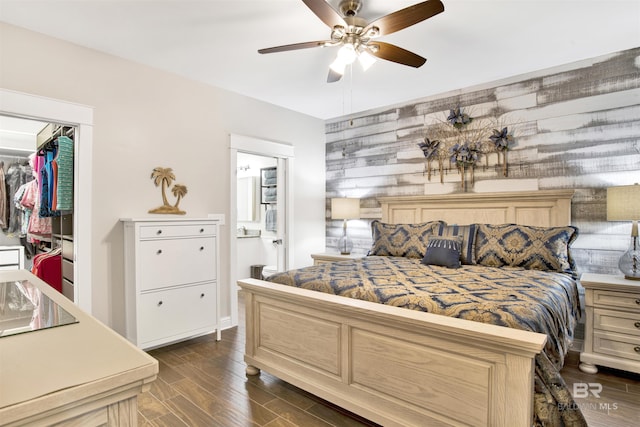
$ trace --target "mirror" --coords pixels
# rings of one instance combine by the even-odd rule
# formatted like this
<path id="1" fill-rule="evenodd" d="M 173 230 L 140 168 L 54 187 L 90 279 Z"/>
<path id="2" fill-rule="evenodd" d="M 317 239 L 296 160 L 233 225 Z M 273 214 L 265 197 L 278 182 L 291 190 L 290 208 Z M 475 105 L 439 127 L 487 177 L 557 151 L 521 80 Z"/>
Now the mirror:
<path id="1" fill-rule="evenodd" d="M 258 213 L 256 196 L 257 178 L 253 176 L 238 178 L 237 187 L 237 221 L 258 221 L 257 215 Z"/>
<path id="2" fill-rule="evenodd" d="M 52 300 L 44 293 L 28 280 L 23 281 L 5 282 L 0 283 L 0 337 L 71 324 L 79 322 L 76 318 Z"/>

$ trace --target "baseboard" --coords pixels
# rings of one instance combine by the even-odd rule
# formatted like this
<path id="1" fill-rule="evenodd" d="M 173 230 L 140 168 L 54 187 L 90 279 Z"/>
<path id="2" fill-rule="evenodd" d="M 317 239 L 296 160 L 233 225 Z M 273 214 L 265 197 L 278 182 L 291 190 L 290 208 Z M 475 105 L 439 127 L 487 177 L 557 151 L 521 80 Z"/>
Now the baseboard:
<path id="1" fill-rule="evenodd" d="M 233 324 L 230 316 L 226 316 L 228 317 L 221 318 L 220 321 L 220 329 L 223 330 L 232 328 L 236 326 L 237 326 L 237 324 Z"/>

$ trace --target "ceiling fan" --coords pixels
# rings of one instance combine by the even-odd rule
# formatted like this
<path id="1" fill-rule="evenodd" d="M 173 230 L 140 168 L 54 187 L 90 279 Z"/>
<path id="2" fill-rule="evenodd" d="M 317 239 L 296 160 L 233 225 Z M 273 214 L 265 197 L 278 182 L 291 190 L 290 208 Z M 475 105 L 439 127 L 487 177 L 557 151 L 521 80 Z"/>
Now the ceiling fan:
<path id="1" fill-rule="evenodd" d="M 262 49 L 257 51 L 262 54 L 272 53 L 318 47 L 330 47 L 341 46 L 335 61 L 331 64 L 327 80 L 330 83 L 340 80 L 345 70 L 346 66 L 352 64 L 357 58 L 365 70 L 375 61 L 375 57 L 382 59 L 417 68 L 425 63 L 427 59 L 395 45 L 375 40 L 379 37 L 393 33 L 420 22 L 444 11 L 444 7 L 440 0 L 428 0 L 399 10 L 368 23 L 356 15 L 363 5 L 363 0 L 341 0 L 339 4 L 339 12 L 324 0 L 302 0 L 311 11 L 327 25 L 331 28 L 330 40 L 315 41 L 292 44 Z"/>

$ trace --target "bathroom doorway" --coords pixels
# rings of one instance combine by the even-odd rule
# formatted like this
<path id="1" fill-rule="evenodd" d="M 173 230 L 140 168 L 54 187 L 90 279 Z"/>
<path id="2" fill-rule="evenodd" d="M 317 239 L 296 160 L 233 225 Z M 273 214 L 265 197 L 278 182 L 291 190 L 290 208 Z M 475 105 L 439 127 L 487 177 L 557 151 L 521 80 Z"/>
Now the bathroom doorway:
<path id="1" fill-rule="evenodd" d="M 289 198 L 292 191 L 291 171 L 293 166 L 293 146 L 239 135 L 230 135 L 230 211 L 229 220 L 230 232 L 229 255 L 230 261 L 231 313 L 230 326 L 237 326 L 237 279 L 252 277 L 251 266 L 262 266 L 262 273 L 268 274 L 277 271 L 284 271 L 292 264 L 293 242 L 291 231 L 293 227 L 292 205 Z"/>

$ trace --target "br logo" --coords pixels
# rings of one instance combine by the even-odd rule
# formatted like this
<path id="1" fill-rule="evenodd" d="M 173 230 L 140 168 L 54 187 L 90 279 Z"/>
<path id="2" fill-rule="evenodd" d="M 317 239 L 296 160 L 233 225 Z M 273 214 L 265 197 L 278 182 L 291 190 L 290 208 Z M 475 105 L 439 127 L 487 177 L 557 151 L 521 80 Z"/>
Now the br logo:
<path id="1" fill-rule="evenodd" d="M 600 394 L 603 388 L 602 384 L 598 383 L 573 383 L 573 398 L 587 398 L 591 394 L 596 398 L 600 398 Z"/>

